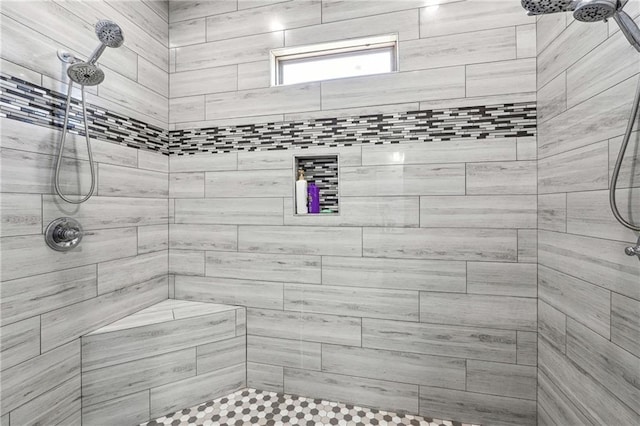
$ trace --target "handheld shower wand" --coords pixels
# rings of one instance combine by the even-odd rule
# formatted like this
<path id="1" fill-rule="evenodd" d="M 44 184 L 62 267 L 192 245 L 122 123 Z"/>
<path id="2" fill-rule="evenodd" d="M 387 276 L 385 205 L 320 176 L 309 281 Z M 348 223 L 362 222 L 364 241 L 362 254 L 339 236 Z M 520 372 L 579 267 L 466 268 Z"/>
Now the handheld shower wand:
<path id="1" fill-rule="evenodd" d="M 96 180 L 87 119 L 85 96 L 84 86 L 92 86 L 101 84 L 105 77 L 105 73 L 95 64 L 107 47 L 120 47 L 124 41 L 123 30 L 116 24 L 107 20 L 101 20 L 95 26 L 95 32 L 101 43 L 94 51 L 89 59 L 85 62 L 79 60 L 72 54 L 62 51 L 58 51 L 58 57 L 63 61 L 71 64 L 66 71 L 70 80 L 68 88 L 67 100 L 60 144 L 56 165 L 54 181 L 55 192 L 65 201 L 73 204 L 80 204 L 88 200 L 93 194 L 95 190 Z M 81 86 L 81 100 L 84 120 L 83 121 L 91 175 L 91 186 L 87 195 L 78 200 L 69 199 L 63 194 L 60 185 L 60 172 L 67 131 L 71 101 L 72 90 L 74 82 Z"/>

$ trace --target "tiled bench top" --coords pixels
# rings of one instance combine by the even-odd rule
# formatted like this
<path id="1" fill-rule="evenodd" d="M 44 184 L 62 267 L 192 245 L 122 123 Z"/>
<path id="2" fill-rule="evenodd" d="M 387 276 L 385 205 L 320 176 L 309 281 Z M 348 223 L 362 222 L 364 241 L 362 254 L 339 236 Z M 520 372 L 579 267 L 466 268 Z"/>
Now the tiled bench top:
<path id="1" fill-rule="evenodd" d="M 177 320 L 227 311 L 237 310 L 243 308 L 236 306 L 171 299 L 167 299 L 105 326 L 94 331 L 87 335 L 93 335 L 128 329 Z"/>

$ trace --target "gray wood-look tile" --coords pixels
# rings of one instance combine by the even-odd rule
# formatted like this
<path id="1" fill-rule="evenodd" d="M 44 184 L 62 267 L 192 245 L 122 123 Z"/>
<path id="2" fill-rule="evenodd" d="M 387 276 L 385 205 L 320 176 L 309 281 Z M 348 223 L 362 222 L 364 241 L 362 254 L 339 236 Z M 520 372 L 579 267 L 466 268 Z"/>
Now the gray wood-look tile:
<path id="1" fill-rule="evenodd" d="M 417 10 L 408 10 L 374 16 L 370 16 L 336 22 L 325 21 L 323 15 L 323 24 L 285 30 L 285 41 L 287 46 L 305 45 L 354 38 L 377 36 L 381 34 L 398 33 L 399 40 L 410 40 L 419 38 L 418 15 Z M 384 32 L 379 30 L 384 27 Z"/>
<path id="2" fill-rule="evenodd" d="M 538 195 L 538 227 L 545 230 L 562 232 L 566 232 L 567 208 L 567 195 L 563 193 L 559 194 L 542 194 Z"/>
<path id="3" fill-rule="evenodd" d="M 536 169 L 536 161 L 517 161 L 515 162 L 497 162 L 475 163 L 468 163 L 466 169 L 466 189 L 468 195 L 495 194 L 506 194 L 510 195 L 519 194 L 537 194 Z"/>
<path id="4" fill-rule="evenodd" d="M 538 300 L 538 332 L 540 337 L 545 339 L 559 351 L 563 353 L 565 352 L 566 342 L 566 323 L 567 319 L 565 314 L 548 304 L 542 300 Z"/>
<path id="5" fill-rule="evenodd" d="M 185 0 L 173 4 L 169 3 L 169 12 L 168 14 L 170 23 L 200 17 L 229 12 L 237 10 L 237 2 L 224 0 L 212 0 L 205 2 Z"/>
<path id="6" fill-rule="evenodd" d="M 618 188 L 632 187 L 634 183 L 640 181 L 640 168 L 636 166 L 640 160 L 640 152 L 631 152 L 627 151 L 625 156 L 621 164 L 618 184 Z M 609 139 L 609 172 L 610 178 L 615 167 L 616 160 L 619 153 L 623 138 L 622 136 Z M 640 139 L 640 132 L 633 132 L 630 140 L 630 144 L 637 144 Z"/>
<path id="7" fill-rule="evenodd" d="M 537 342 L 538 336 L 537 332 L 533 332 L 517 331 L 517 364 L 536 366 L 537 364 Z"/>
<path id="8" fill-rule="evenodd" d="M 301 395 L 314 395 L 319 398 L 353 403 L 357 400 L 359 404 L 376 407 L 382 409 L 416 413 L 418 409 L 418 386 L 385 381 L 347 376 L 323 372 L 318 372 L 289 368 L 284 368 L 284 392 Z"/>
<path id="9" fill-rule="evenodd" d="M 515 363 L 516 359 L 516 331 L 481 328 L 381 320 L 364 318 L 362 324 L 362 347 L 379 349 L 396 350 L 400 348 L 407 352 L 445 356 L 450 356 L 500 362 Z"/>
<path id="10" fill-rule="evenodd" d="M 97 264 L 98 290 L 98 294 L 105 294 L 131 285 L 145 282 L 157 277 L 163 276 L 168 273 L 167 265 L 168 259 L 168 251 L 159 251 L 145 254 Z"/>
<path id="11" fill-rule="evenodd" d="M 154 92 L 166 98 L 169 96 L 169 76 L 166 69 L 162 69 L 140 56 L 138 56 L 138 83 L 150 89 Z"/>
<path id="12" fill-rule="evenodd" d="M 81 408 L 81 384 L 80 373 L 56 387 L 12 411 L 10 415 L 12 424 L 17 425 L 24 425 L 29 424 L 36 425 L 40 424 L 59 425 L 67 425 L 70 423 L 65 422 L 70 413 L 78 412 Z"/>
<path id="13" fill-rule="evenodd" d="M 0 287 L 2 295 L 0 314 L 1 321 L 3 325 L 9 324 L 18 321 L 88 299 L 97 295 L 96 265 L 88 266 L 70 269 L 14 280 L 1 282 Z"/>
<path id="14" fill-rule="evenodd" d="M 477 1 L 473 0 L 466 2 L 453 2 L 446 4 L 441 4 L 437 10 L 426 7 L 420 9 L 420 37 L 431 37 L 440 35 L 457 33 L 463 31 L 475 31 L 487 29 L 535 23 L 535 17 L 523 15 L 519 4 L 503 4 L 501 0 L 483 0 Z"/>
<path id="15" fill-rule="evenodd" d="M 2 372 L 3 390 L 1 400 L 3 412 L 9 412 L 48 391 L 62 383 L 80 374 L 80 341 L 76 340 L 21 363 Z"/>
<path id="16" fill-rule="evenodd" d="M 236 310 L 236 336 L 245 336 L 247 333 L 247 317 L 246 308 L 242 307 L 242 308 Z"/>
<path id="17" fill-rule="evenodd" d="M 508 297 L 464 294 L 420 292 L 420 318 L 421 322 L 467 326 L 476 326 L 492 328 L 520 330 L 527 331 L 536 331 L 537 326 L 536 299 L 532 298 Z"/>
<path id="18" fill-rule="evenodd" d="M 340 192 L 342 196 L 400 196 L 423 195 L 465 195 L 465 164 L 443 164 L 441 165 L 398 165 L 351 167 L 340 167 Z M 372 185 L 375 180 L 376 184 Z"/>
<path id="19" fill-rule="evenodd" d="M 361 146 L 353 147 L 337 147 L 333 148 L 321 147 L 311 147 L 307 148 L 302 151 L 298 150 L 257 151 L 251 152 L 238 152 L 238 170 L 292 169 L 294 164 L 294 160 L 296 156 L 306 157 L 334 155 L 338 157 L 340 166 L 360 166 L 362 162 Z"/>
<path id="20" fill-rule="evenodd" d="M 456 418 L 463 422 L 470 422 L 501 426 L 509 426 L 513 425 L 530 426 L 536 425 L 536 402 L 529 400 L 482 394 L 477 393 L 420 386 L 420 407 L 419 414 L 433 418 Z"/>
<path id="21" fill-rule="evenodd" d="M 612 292 L 611 307 L 611 340 L 616 344 L 626 349 L 637 356 L 640 356 L 640 301 L 635 300 Z"/>
<path id="22" fill-rule="evenodd" d="M 561 391 L 569 397 L 591 424 L 637 424 L 640 420 L 640 415 L 621 401 L 590 375 L 586 374 L 571 361 L 551 347 L 544 339 L 539 339 L 539 364 L 540 372 L 550 377 Z"/>
<path id="23" fill-rule="evenodd" d="M 170 76 L 170 91 L 171 97 L 184 97 L 200 95 L 211 93 L 223 92 L 238 89 L 238 66 L 234 64 L 225 66 L 173 73 Z M 186 121 L 192 121 L 197 118 L 194 117 Z M 208 83 L 202 84 L 203 80 Z"/>
<path id="24" fill-rule="evenodd" d="M 34 357 L 40 355 L 40 317 L 36 316 L 31 318 L 0 327 L 0 332 L 2 336 L 2 345 L 0 351 L 1 369 L 4 370 Z"/>
<path id="25" fill-rule="evenodd" d="M 209 276 L 242 279 L 249 279 L 277 281 L 316 283 L 321 283 L 321 261 L 319 256 L 263 254 L 251 253 L 207 252 L 206 259 L 206 275 Z"/>
<path id="26" fill-rule="evenodd" d="M 235 365 L 241 362 L 246 362 L 247 345 L 245 335 L 224 340 L 197 346 L 196 351 L 197 374 L 199 375 Z"/>
<path id="27" fill-rule="evenodd" d="M 204 276 L 205 272 L 205 252 L 198 250 L 183 250 L 173 249 L 169 251 L 169 273 L 179 275 L 189 275 Z"/>
<path id="28" fill-rule="evenodd" d="M 535 229 L 531 230 L 525 229 L 520 229 L 517 231 L 518 239 L 518 261 L 522 263 L 537 263 L 538 259 L 538 241 L 537 232 Z"/>
<path id="29" fill-rule="evenodd" d="M 237 73 L 237 84 L 238 90 L 245 90 L 270 87 L 271 81 L 271 74 L 270 61 L 259 61 L 247 63 L 238 64 Z"/>
<path id="30" fill-rule="evenodd" d="M 262 225 L 283 225 L 283 202 L 281 198 L 215 198 L 213 199 L 179 199 L 175 201 L 176 215 L 175 219 L 176 223 L 204 224 Z"/>
<path id="31" fill-rule="evenodd" d="M 473 392 L 532 400 L 536 400 L 536 383 L 537 367 L 472 360 L 467 360 L 467 390 Z"/>
<path id="32" fill-rule="evenodd" d="M 455 389 L 465 390 L 465 360 L 458 358 L 441 357 L 421 354 L 354 347 L 322 344 L 322 371 L 368 378 Z"/>
<path id="33" fill-rule="evenodd" d="M 292 197 L 294 182 L 293 170 L 291 169 L 271 170 L 257 170 L 231 171 L 212 172 L 206 173 L 205 182 L 205 191 L 206 197 L 245 197 L 249 198 L 256 197 Z"/>
<path id="34" fill-rule="evenodd" d="M 141 150 L 137 150 L 138 158 L 137 167 L 143 169 L 156 171 L 163 172 L 167 173 L 169 166 L 169 156 L 159 153 Z"/>
<path id="35" fill-rule="evenodd" d="M 169 24 L 169 44 L 172 48 L 194 44 L 202 43 L 206 42 L 206 28 L 205 17 L 194 19 L 176 22 Z"/>
<path id="36" fill-rule="evenodd" d="M 168 249 L 169 245 L 168 238 L 168 227 L 167 223 L 162 225 L 144 226 L 138 226 L 138 253 L 141 254 Z"/>
<path id="37" fill-rule="evenodd" d="M 216 155 L 207 154 L 180 156 L 170 156 L 169 161 L 170 169 L 171 173 L 184 172 L 209 171 L 237 170 L 237 160 L 238 156 L 235 152 L 233 153 L 216 154 Z"/>
<path id="38" fill-rule="evenodd" d="M 404 259 L 363 258 L 341 257 L 327 256 L 322 258 L 322 283 L 329 285 L 410 290 L 438 291 L 462 293 L 466 291 L 465 282 L 466 274 L 465 261 L 439 261 Z"/>
<path id="39" fill-rule="evenodd" d="M 316 313 L 374 318 L 402 320 L 407 321 L 419 321 L 419 313 L 418 292 L 414 291 L 335 286 L 302 284 L 284 284 L 284 309 L 289 311 L 312 312 Z"/>
<path id="40" fill-rule="evenodd" d="M 246 364 L 243 363 L 228 367 L 193 377 L 152 388 L 150 392 L 150 406 L 151 418 L 157 417 L 167 413 L 176 411 L 184 407 L 190 407 L 202 402 L 212 400 L 246 387 Z"/>
<path id="41" fill-rule="evenodd" d="M 178 72 L 231 65 L 242 63 L 269 60 L 269 50 L 284 46 L 284 31 L 277 31 L 266 34 L 260 34 L 237 38 L 181 47 L 176 48 L 176 71 Z"/>
<path id="42" fill-rule="evenodd" d="M 157 198 L 166 198 L 168 195 L 168 182 L 166 173 L 101 164 L 99 166 L 99 177 L 97 189 L 98 195 L 105 196 L 113 196 Z"/>
<path id="43" fill-rule="evenodd" d="M 567 110 L 567 105 L 566 73 L 563 72 L 556 77 L 543 87 L 539 89 L 537 102 L 538 106 L 538 119 L 540 123 L 544 122 Z"/>
<path id="44" fill-rule="evenodd" d="M 629 238 L 629 230 L 619 224 L 610 211 L 609 202 L 609 190 L 590 191 L 567 194 L 567 232 L 587 236 L 624 241 Z M 632 189 L 621 189 L 617 191 L 616 195 L 621 211 L 625 217 L 635 218 L 633 212 L 640 212 L 640 187 Z"/>
<path id="45" fill-rule="evenodd" d="M 505 195 L 501 196 L 456 196 L 420 197 L 420 227 L 444 227 L 519 228 L 536 228 L 537 218 L 537 197 L 533 195 Z"/>
<path id="46" fill-rule="evenodd" d="M 312 120 L 322 118 L 330 118 L 361 115 L 390 114 L 418 110 L 419 108 L 419 102 L 408 102 L 406 103 L 400 103 L 380 105 L 369 105 L 360 107 L 348 108 L 326 109 L 320 111 L 293 113 L 284 114 L 284 121 Z M 354 165 L 362 165 L 360 163 Z"/>
<path id="47" fill-rule="evenodd" d="M 4 237 L 0 247 L 3 263 L 3 280 L 11 280 L 29 275 L 41 274 L 134 255 L 137 249 L 136 228 L 122 228 L 109 230 L 98 230 L 85 234 L 81 246 L 68 253 L 57 252 L 52 250 L 42 242 L 42 235 L 11 237 Z"/>
<path id="48" fill-rule="evenodd" d="M 396 145 L 362 146 L 362 165 L 399 165 L 440 163 L 445 164 L 455 162 L 506 161 L 516 160 L 516 138 L 507 138 L 488 141 L 477 140 L 473 141 L 456 141 L 400 144 Z"/>
<path id="49" fill-rule="evenodd" d="M 267 33 L 276 29 L 281 30 L 308 26 L 321 23 L 321 0 L 303 0 L 295 2 L 283 2 L 256 8 L 250 8 L 222 15 L 214 15 L 207 18 L 207 41 L 211 41 L 248 36 L 261 33 Z"/>
<path id="50" fill-rule="evenodd" d="M 184 349 L 200 344 L 210 343 L 235 337 L 235 310 L 153 324 L 98 334 L 91 334 L 82 338 L 82 357 L 83 373 L 93 370 L 134 361 L 144 357 L 149 357 Z"/>
<path id="51" fill-rule="evenodd" d="M 188 121 L 205 120 L 205 95 L 198 95 L 194 96 L 171 98 L 169 101 L 169 123 L 173 124 L 179 122 Z"/>
<path id="52" fill-rule="evenodd" d="M 306 111 L 313 111 L 321 109 L 321 92 L 319 83 L 306 83 L 242 91 L 218 93 L 206 95 L 206 119 L 210 120 L 237 117 L 256 116 L 270 114 L 275 110 L 282 113 Z"/>
<path id="53" fill-rule="evenodd" d="M 252 335 L 289 339 L 295 339 L 307 341 L 359 346 L 361 345 L 361 319 L 352 317 L 329 315 L 310 313 L 269 310 L 250 308 L 247 311 L 247 334 Z"/>
<path id="54" fill-rule="evenodd" d="M 396 228 L 363 228 L 363 256 L 399 258 L 408 258 L 442 260 L 492 261 L 515 262 L 517 257 L 517 230 L 468 229 L 444 228 L 422 228 L 418 229 Z"/>
<path id="55" fill-rule="evenodd" d="M 93 196 L 85 203 L 81 205 L 72 205 L 63 201 L 58 196 L 43 195 L 43 222 L 45 226 L 56 218 L 66 216 L 73 217 L 82 223 L 83 228 L 88 230 L 95 229 L 122 228 L 127 226 L 156 225 L 167 223 L 167 200 L 158 198 L 136 198 Z"/>
<path id="56" fill-rule="evenodd" d="M 607 339 L 597 334 L 582 324 L 571 318 L 567 318 L 567 345 L 566 356 L 586 371 L 614 395 L 633 409 L 636 413 L 640 412 L 640 362 L 640 358 L 613 344 Z"/>
<path id="57" fill-rule="evenodd" d="M 548 423 L 550 426 L 558 423 L 569 425 L 589 424 L 589 421 L 567 396 L 559 389 L 552 379 L 541 371 L 538 375 L 538 400 L 539 412 L 538 416 L 540 422 L 540 411 L 543 411 L 549 418 L 550 422 Z"/>
<path id="58" fill-rule="evenodd" d="M 471 65 L 466 66 L 466 95 L 471 97 L 480 96 L 487 96 L 517 93 L 528 93 L 536 90 L 536 58 L 529 58 L 507 61 L 495 62 Z"/>
<path id="59" fill-rule="evenodd" d="M 536 32 L 537 28 L 535 23 L 524 25 L 520 25 L 516 27 L 517 53 L 517 57 L 520 58 L 536 57 L 537 54 L 536 49 Z"/>
<path id="60" fill-rule="evenodd" d="M 467 262 L 467 293 L 494 295 L 500 296 L 537 297 L 537 265 L 520 263 Z"/>
<path id="61" fill-rule="evenodd" d="M 282 339 L 269 337 L 248 335 L 246 340 L 247 344 L 247 360 L 251 362 L 265 364 L 278 365 L 286 367 L 300 368 L 310 370 L 321 370 L 321 344 L 316 342 L 309 342 L 297 340 Z"/>
<path id="62" fill-rule="evenodd" d="M 552 14 L 540 15 L 536 20 L 537 32 L 536 36 L 537 42 L 536 46 L 538 54 L 544 49 L 566 28 L 569 15 L 562 13 Z"/>
<path id="63" fill-rule="evenodd" d="M 167 294 L 167 277 L 163 276 L 141 284 L 137 284 L 78 303 L 45 313 L 41 318 L 41 328 L 42 350 L 43 352 L 84 335 L 100 327 L 166 298 Z"/>
<path id="64" fill-rule="evenodd" d="M 171 249 L 231 251 L 237 250 L 238 245 L 237 236 L 238 233 L 237 226 L 231 225 L 211 225 L 177 224 L 169 224 L 169 245 Z"/>
<path id="65" fill-rule="evenodd" d="M 265 364 L 260 364 L 251 362 L 247 362 L 247 386 L 257 389 L 262 389 L 266 391 L 277 392 L 284 392 L 284 368 L 281 366 L 276 366 Z"/>
<path id="66" fill-rule="evenodd" d="M 401 71 L 424 69 L 489 62 L 512 60 L 516 58 L 516 34 L 512 28 L 507 27 L 488 30 L 456 34 L 402 42 L 399 51 L 399 63 Z M 531 90 L 536 90 L 534 86 Z"/>
<path id="67" fill-rule="evenodd" d="M 540 193 L 552 193 L 581 191 L 604 190 L 608 185 L 608 148 L 607 141 L 597 143 L 539 160 L 539 168 L 538 183 Z M 572 163 L 572 167 L 565 166 Z"/>
<path id="68" fill-rule="evenodd" d="M 539 298 L 557 309 L 561 310 L 566 315 L 583 323 L 606 338 L 610 338 L 611 320 L 611 292 L 603 288 L 562 273 L 544 266 L 540 265 L 538 269 L 538 286 Z"/>
<path id="69" fill-rule="evenodd" d="M 34 194 L 14 194 L 4 193 L 1 198 L 0 203 L 1 219 L 0 234 L 2 237 L 19 235 L 38 234 L 42 233 L 42 205 L 41 196 Z"/>
<path id="70" fill-rule="evenodd" d="M 258 252 L 267 253 L 304 255 L 362 256 L 362 229 L 356 228 L 315 227 L 293 226 L 240 226 L 238 232 L 238 250 L 246 252 Z"/>
<path id="71" fill-rule="evenodd" d="M 83 405 L 91 405 L 125 395 L 165 384 L 170 383 L 196 375 L 196 348 L 194 347 L 175 352 L 144 358 L 95 370 L 83 372 L 82 377 L 82 385 Z"/>
<path id="72" fill-rule="evenodd" d="M 224 278 L 185 276 L 176 275 L 175 290 L 176 298 L 180 299 L 227 304 L 269 309 L 283 309 L 283 284 L 274 282 L 246 280 L 239 280 Z"/>
<path id="73" fill-rule="evenodd" d="M 139 392 L 92 405 L 82 407 L 82 422 L 86 425 L 95 425 L 99 424 L 107 419 L 112 422 L 118 424 L 138 424 L 146 421 L 151 418 L 149 405 L 150 397 L 149 390 L 144 390 Z"/>
<path id="74" fill-rule="evenodd" d="M 192 173 L 171 173 L 169 176 L 169 198 L 203 198 L 205 194 L 205 172 L 194 172 Z"/>
<path id="75" fill-rule="evenodd" d="M 453 67 L 397 73 L 382 74 L 362 77 L 339 79 L 322 82 L 322 107 L 329 109 L 415 101 L 465 97 L 465 70 L 463 66 Z"/>
<path id="76" fill-rule="evenodd" d="M 295 208 L 293 198 L 284 198 L 284 225 L 322 226 L 380 226 L 403 227 L 417 227 L 419 223 L 419 197 L 340 197 L 340 215 L 334 215 L 315 214 L 299 215 L 295 214 Z"/>

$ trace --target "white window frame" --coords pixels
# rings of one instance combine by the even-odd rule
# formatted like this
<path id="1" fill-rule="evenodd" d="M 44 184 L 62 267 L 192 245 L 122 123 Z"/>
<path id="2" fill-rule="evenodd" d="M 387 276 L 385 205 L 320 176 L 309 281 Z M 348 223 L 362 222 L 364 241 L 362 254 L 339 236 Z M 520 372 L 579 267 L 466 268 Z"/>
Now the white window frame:
<path id="1" fill-rule="evenodd" d="M 365 52 L 373 50 L 389 48 L 393 49 L 391 68 L 391 72 L 397 72 L 398 68 L 398 33 L 392 34 L 324 43 L 275 49 L 270 51 L 271 86 L 281 86 L 286 85 L 281 82 L 282 75 L 281 71 L 283 62 L 303 60 L 309 58 L 319 58 L 323 56 L 336 56 L 340 54 L 346 54 L 354 52 Z M 313 82 L 309 81 L 294 84 L 303 84 Z M 356 76 L 339 77 L 342 78 L 352 78 Z M 327 81 L 325 80 L 313 80 L 316 81 Z"/>

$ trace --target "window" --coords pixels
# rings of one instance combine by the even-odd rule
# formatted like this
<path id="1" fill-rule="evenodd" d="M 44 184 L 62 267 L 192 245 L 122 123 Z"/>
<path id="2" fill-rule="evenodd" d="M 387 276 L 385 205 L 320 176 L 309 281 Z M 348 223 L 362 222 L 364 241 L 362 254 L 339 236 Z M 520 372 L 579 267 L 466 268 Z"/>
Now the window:
<path id="1" fill-rule="evenodd" d="M 284 85 L 340 78 L 392 72 L 397 70 L 397 35 L 389 35 L 306 46 L 287 48 L 272 50 L 272 85 Z"/>

